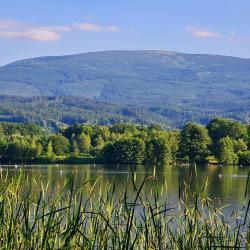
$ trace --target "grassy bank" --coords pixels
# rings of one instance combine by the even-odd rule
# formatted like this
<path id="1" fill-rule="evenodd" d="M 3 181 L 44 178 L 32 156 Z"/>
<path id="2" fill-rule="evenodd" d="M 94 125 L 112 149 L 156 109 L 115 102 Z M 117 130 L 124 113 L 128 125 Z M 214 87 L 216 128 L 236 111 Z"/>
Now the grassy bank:
<path id="1" fill-rule="evenodd" d="M 213 201 L 204 195 L 206 184 L 195 192 L 191 192 L 187 185 L 184 192 L 179 194 L 179 202 L 173 206 L 168 205 L 164 189 L 159 190 L 155 187 L 155 191 L 151 194 L 144 189 L 146 182 L 155 178 L 154 174 L 144 179 L 138 187 L 135 183 L 136 173 L 133 173 L 127 185 L 132 185 L 135 191 L 129 198 L 126 189 L 120 194 L 115 193 L 115 183 L 107 183 L 107 191 L 102 190 L 99 179 L 82 179 L 82 188 L 75 190 L 74 185 L 74 176 L 62 186 L 54 186 L 54 195 L 48 196 L 48 185 L 44 186 L 40 176 L 30 180 L 21 169 L 19 174 L 14 177 L 5 172 L 0 171 L 0 247 L 8 249 L 127 249 L 190 249 L 241 248 L 249 246 L 249 204 L 247 191 L 245 191 L 245 202 L 241 211 L 233 213 L 231 218 L 223 216 L 223 208 L 217 207 Z"/>

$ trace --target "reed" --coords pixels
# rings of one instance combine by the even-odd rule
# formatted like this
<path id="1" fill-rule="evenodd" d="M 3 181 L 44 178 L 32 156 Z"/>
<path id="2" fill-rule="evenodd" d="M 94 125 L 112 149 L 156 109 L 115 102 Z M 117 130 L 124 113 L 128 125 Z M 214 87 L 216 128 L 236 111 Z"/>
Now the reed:
<path id="1" fill-rule="evenodd" d="M 242 210 L 235 214 L 230 218 L 224 217 L 223 208 L 217 207 L 213 201 L 204 195 L 206 184 L 195 192 L 191 192 L 186 184 L 184 192 L 180 192 L 178 205 L 174 207 L 169 206 L 164 196 L 164 190 L 154 189 L 151 195 L 144 188 L 145 184 L 149 179 L 154 177 L 145 178 L 139 186 L 135 184 L 136 174 L 132 172 L 128 185 L 133 185 L 135 195 L 129 196 L 126 188 L 120 195 L 115 192 L 115 183 L 107 183 L 108 187 L 106 192 L 102 189 L 99 180 L 84 180 L 81 188 L 75 189 L 73 176 L 62 186 L 56 186 L 56 195 L 48 195 L 49 184 L 44 187 L 41 176 L 31 179 L 22 171 L 16 176 L 11 178 L 8 172 L 0 174 L 0 249 L 140 249 L 218 249 L 222 248 L 229 249 L 245 248 L 249 246 L 249 211 L 250 203 L 248 199 L 247 188 L 249 177 L 246 184 L 245 199 Z M 40 188 L 40 193 L 31 188 L 32 184 Z"/>

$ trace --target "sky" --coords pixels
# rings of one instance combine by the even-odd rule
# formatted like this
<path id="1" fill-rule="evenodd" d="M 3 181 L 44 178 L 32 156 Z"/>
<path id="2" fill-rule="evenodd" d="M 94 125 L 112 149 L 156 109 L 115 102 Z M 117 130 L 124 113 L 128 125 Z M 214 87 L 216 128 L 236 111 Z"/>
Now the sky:
<path id="1" fill-rule="evenodd" d="M 0 0 L 0 66 L 14 61 L 32 57 L 73 54 L 87 52 L 109 50 L 147 50 L 152 49 L 183 52 L 188 53 L 203 53 L 235 56 L 250 58 L 250 0 L 244 0 L 148 0 Z"/>

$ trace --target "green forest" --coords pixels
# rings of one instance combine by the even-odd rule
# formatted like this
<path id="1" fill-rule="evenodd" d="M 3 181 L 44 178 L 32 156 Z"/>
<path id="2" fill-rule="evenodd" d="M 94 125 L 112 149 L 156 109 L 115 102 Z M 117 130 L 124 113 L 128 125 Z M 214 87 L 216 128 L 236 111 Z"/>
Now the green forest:
<path id="1" fill-rule="evenodd" d="M 78 97 L 32 97 L 4 96 L 0 96 L 0 122 L 7 122 L 30 123 L 36 124 L 44 128 L 54 131 L 59 131 L 62 127 L 77 124 L 85 124 L 87 123 L 92 124 L 105 125 L 109 126 L 118 123 L 133 123 L 145 125 L 154 124 L 160 124 L 164 127 L 169 127 L 170 123 L 163 117 L 159 114 L 155 114 L 154 112 L 142 107 L 138 107 L 129 105 L 119 105 Z M 173 119 L 175 119 L 173 113 L 172 115 Z"/>
<path id="2" fill-rule="evenodd" d="M 182 130 L 167 130 L 158 125 L 140 125 L 125 123 L 118 123 L 111 126 L 92 125 L 88 124 L 70 126 L 61 130 L 57 134 L 36 125 L 28 124 L 8 123 L 4 122 L 0 123 L 0 160 L 1 164 L 55 163 L 100 163 L 123 164 L 157 164 L 166 163 L 171 164 L 180 163 L 184 164 L 203 163 L 230 165 L 239 164 L 246 165 L 250 164 L 250 126 L 246 125 L 234 120 L 222 118 L 215 118 L 205 126 L 193 123 L 187 123 Z"/>
<path id="3" fill-rule="evenodd" d="M 194 106 L 186 105 L 165 105 L 145 107 L 134 105 L 115 104 L 102 101 L 77 97 L 56 96 L 46 97 L 32 97 L 4 96 L 0 95 L 0 122 L 31 123 L 35 124 L 53 131 L 59 131 L 62 127 L 77 124 L 94 124 L 110 126 L 117 123 L 134 123 L 144 125 L 158 124 L 165 128 L 182 128 L 186 123 L 190 121 L 205 125 L 211 120 L 217 117 L 224 117 L 237 120 L 244 123 L 248 123 L 249 119 L 248 114 L 248 108 L 250 104 L 243 105 L 229 104 L 228 102 L 224 102 L 220 99 L 219 111 L 216 104 L 208 105 L 201 103 L 197 104 L 198 108 Z M 223 108 L 228 107 L 227 111 Z"/>

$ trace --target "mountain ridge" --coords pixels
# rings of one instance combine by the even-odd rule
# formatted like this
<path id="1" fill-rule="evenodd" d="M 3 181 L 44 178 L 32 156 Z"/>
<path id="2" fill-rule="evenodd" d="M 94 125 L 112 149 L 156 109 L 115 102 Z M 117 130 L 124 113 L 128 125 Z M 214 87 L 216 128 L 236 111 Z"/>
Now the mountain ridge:
<path id="1" fill-rule="evenodd" d="M 248 111 L 250 104 L 250 59 L 230 56 L 202 54 L 192 54 L 158 50 L 137 50 L 133 51 L 111 50 L 110 51 L 92 52 L 70 55 L 32 58 L 18 61 L 0 67 L 0 95 L 29 97 L 44 96 L 58 96 L 88 98 L 105 103 L 126 106 L 142 107 L 157 114 L 171 122 L 171 110 L 179 112 L 185 116 L 199 120 L 208 115 L 223 115 L 238 119 L 243 119 L 249 116 Z M 188 119 L 183 117 L 181 124 Z M 189 110 L 192 115 L 188 116 Z"/>
<path id="2" fill-rule="evenodd" d="M 71 57 L 78 56 L 86 54 L 91 54 L 107 52 L 157 52 L 165 54 L 171 54 L 169 55 L 180 54 L 198 56 L 208 56 L 223 57 L 239 59 L 246 60 L 250 60 L 250 58 L 247 58 L 238 56 L 226 55 L 220 54 L 200 53 L 192 53 L 173 51 L 165 50 L 151 49 L 147 49 L 145 50 L 107 50 L 93 51 L 77 53 L 70 54 L 56 55 L 50 55 L 33 57 L 21 59 L 16 60 L 5 64 L 0 66 L 0 68 L 3 67 L 13 64 L 25 61 L 36 59 L 45 59 L 61 57 L 61 58 L 66 57 Z"/>

